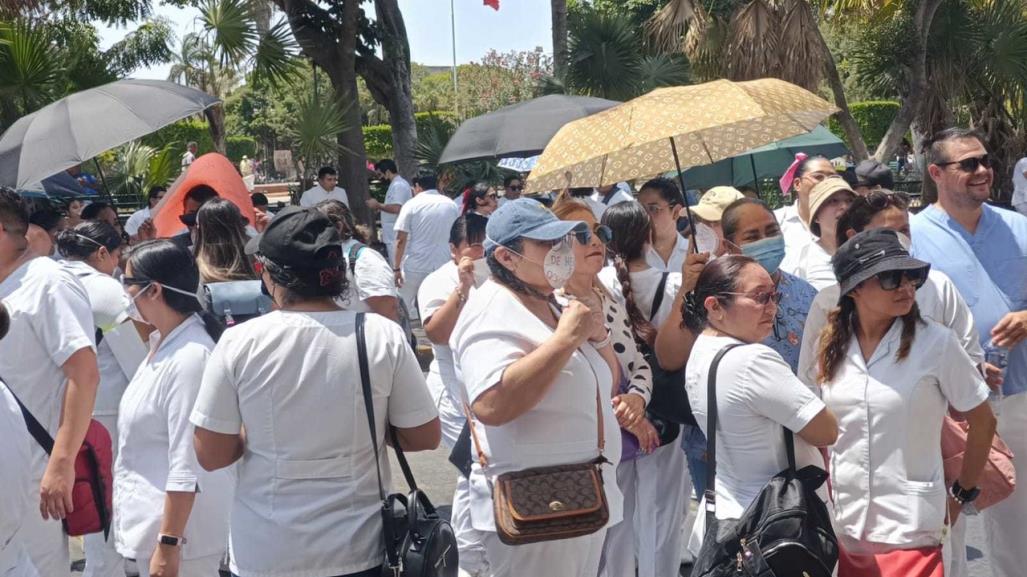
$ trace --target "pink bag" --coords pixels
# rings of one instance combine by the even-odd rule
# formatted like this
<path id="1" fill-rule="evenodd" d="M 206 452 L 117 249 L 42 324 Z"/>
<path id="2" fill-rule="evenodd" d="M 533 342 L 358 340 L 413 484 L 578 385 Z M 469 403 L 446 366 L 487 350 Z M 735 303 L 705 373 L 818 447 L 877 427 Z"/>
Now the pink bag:
<path id="1" fill-rule="evenodd" d="M 977 510 L 982 510 L 999 502 L 1011 495 L 1015 488 L 1016 480 L 1012 452 L 996 433 L 993 439 L 990 453 L 978 483 L 981 493 L 973 504 Z M 944 473 L 946 486 L 950 486 L 958 477 L 961 470 L 969 426 L 965 421 L 958 421 L 946 415 L 943 426 L 941 439 Z"/>

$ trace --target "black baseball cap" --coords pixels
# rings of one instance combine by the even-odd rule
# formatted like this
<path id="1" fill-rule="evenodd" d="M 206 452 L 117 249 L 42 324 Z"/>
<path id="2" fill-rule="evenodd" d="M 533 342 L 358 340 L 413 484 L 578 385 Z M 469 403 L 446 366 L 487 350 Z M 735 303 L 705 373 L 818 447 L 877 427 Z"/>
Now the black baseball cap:
<path id="1" fill-rule="evenodd" d="M 832 258 L 833 269 L 840 286 L 839 300 L 866 280 L 880 273 L 895 270 L 909 270 L 930 269 L 930 264 L 911 257 L 899 240 L 897 233 L 892 229 L 877 228 L 863 231 L 853 236 L 840 247 Z"/>
<path id="2" fill-rule="evenodd" d="M 860 162 L 856 167 L 855 171 L 857 182 L 857 186 L 875 187 L 879 186 L 883 188 L 890 189 L 894 188 L 894 178 L 890 168 L 875 159 L 868 159 Z"/>
<path id="3" fill-rule="evenodd" d="M 291 206 L 284 209 L 271 221 L 263 233 L 251 239 L 246 245 L 246 254 L 253 255 L 258 254 L 280 265 L 312 269 L 319 269 L 339 266 L 343 263 L 340 233 L 331 220 L 315 209 Z"/>

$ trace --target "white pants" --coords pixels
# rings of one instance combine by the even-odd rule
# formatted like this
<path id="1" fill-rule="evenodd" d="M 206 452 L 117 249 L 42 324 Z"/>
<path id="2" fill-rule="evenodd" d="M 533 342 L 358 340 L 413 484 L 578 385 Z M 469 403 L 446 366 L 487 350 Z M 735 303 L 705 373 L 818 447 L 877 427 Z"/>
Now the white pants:
<path id="1" fill-rule="evenodd" d="M 44 521 L 39 512 L 38 496 L 33 502 L 19 532 L 23 544 L 34 566 L 42 577 L 70 577 L 70 560 L 68 539 L 64 532 L 61 521 L 50 520 Z"/>
<path id="2" fill-rule="evenodd" d="M 39 574 L 22 544 L 20 536 L 16 535 L 0 552 L 0 577 L 39 577 Z"/>
<path id="3" fill-rule="evenodd" d="M 408 309 L 411 319 L 420 317 L 416 305 L 416 300 L 418 289 L 430 272 L 426 272 L 408 271 L 404 269 L 403 274 L 403 286 L 398 288 L 400 297 L 402 298 Z"/>
<path id="4" fill-rule="evenodd" d="M 966 553 L 966 540 L 967 520 L 966 515 L 960 515 L 956 523 L 951 526 L 948 539 L 943 544 L 943 553 L 944 573 L 945 577 L 969 577 L 969 572 Z"/>
<path id="5" fill-rule="evenodd" d="M 1012 495 L 981 513 L 989 549 L 989 559 L 994 577 L 1021 577 L 1026 573 L 1023 556 L 1027 550 L 1027 531 L 1024 524 L 1027 519 L 1027 393 L 1021 393 L 1003 398 L 998 419 L 998 432 L 1016 457 L 1014 462 L 1018 484 Z"/>
<path id="6" fill-rule="evenodd" d="M 617 482 L 623 496 L 623 521 L 613 526 L 608 528 L 601 557 L 599 571 L 599 577 L 619 577 L 635 575 L 635 535 L 633 519 L 635 514 L 637 495 L 637 458 L 620 462 L 617 467 Z"/>
<path id="7" fill-rule="evenodd" d="M 485 540 L 492 577 L 595 577 L 598 572 L 600 558 L 605 537 L 606 528 L 593 534 L 575 538 L 513 546 L 504 545 L 495 533 L 487 533 Z"/>
<path id="8" fill-rule="evenodd" d="M 634 525 L 638 560 L 638 577 L 663 577 L 677 575 L 680 570 L 683 539 L 681 528 L 686 519 L 688 502 L 691 491 L 691 481 L 687 471 L 686 455 L 680 448 L 679 443 L 672 443 L 658 449 L 651 454 L 636 459 L 637 491 Z"/>
<path id="9" fill-rule="evenodd" d="M 126 577 L 125 559 L 117 552 L 115 546 L 114 526 L 112 522 L 109 537 L 105 540 L 102 532 L 84 536 L 85 567 L 83 573 L 83 577 Z M 118 438 L 116 415 L 94 416 L 109 432 L 113 440 Z M 115 442 L 113 447 L 113 461 L 117 456 L 117 443 Z"/>
<path id="10" fill-rule="evenodd" d="M 472 575 L 488 576 L 488 556 L 485 544 L 486 534 L 472 527 L 470 511 L 470 487 L 468 479 L 459 474 L 454 492 L 451 514 L 451 522 L 457 543 L 460 568 Z"/>
<path id="11" fill-rule="evenodd" d="M 180 561 L 178 577 L 218 577 L 220 564 L 224 554 L 218 554 L 210 556 L 193 559 L 184 559 Z M 150 577 L 150 558 L 137 559 L 137 564 L 139 572 L 139 577 Z"/>

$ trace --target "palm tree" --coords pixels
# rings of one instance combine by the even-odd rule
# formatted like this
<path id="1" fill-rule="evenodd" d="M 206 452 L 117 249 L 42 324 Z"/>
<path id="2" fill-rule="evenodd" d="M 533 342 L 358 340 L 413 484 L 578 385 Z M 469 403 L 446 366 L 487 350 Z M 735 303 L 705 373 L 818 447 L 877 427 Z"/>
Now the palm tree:
<path id="1" fill-rule="evenodd" d="M 64 77 L 63 58 L 54 57 L 54 43 L 48 29 L 42 26 L 32 26 L 25 22 L 0 23 L 0 125 L 8 126 L 21 116 L 63 96 Z"/>
<path id="2" fill-rule="evenodd" d="M 566 72 L 568 60 L 568 9 L 566 0 L 551 0 L 552 30 L 553 58 L 553 69 L 555 78 L 562 78 Z"/>

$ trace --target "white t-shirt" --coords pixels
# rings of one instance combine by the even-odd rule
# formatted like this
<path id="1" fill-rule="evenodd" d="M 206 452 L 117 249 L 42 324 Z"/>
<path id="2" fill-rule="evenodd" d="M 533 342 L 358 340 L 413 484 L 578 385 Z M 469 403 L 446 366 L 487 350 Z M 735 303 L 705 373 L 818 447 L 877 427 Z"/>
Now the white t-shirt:
<path id="1" fill-rule="evenodd" d="M 392 297 L 399 298 L 392 269 L 386 260 L 378 251 L 366 246 L 359 250 L 354 267 L 350 266 L 349 258 L 352 247 L 359 242 L 351 238 L 342 245 L 343 255 L 346 261 L 346 271 L 348 283 L 348 288 L 336 302 L 342 308 L 355 312 L 370 312 L 370 307 L 363 301 L 372 297 Z"/>
<path id="2" fill-rule="evenodd" d="M 94 348 L 95 331 L 89 299 L 81 283 L 58 263 L 47 257 L 36 257 L 24 263 L 0 284 L 0 295 L 11 316 L 10 330 L 0 345 L 0 375 L 52 437 L 56 437 L 66 386 L 66 380 L 62 368 L 67 359 L 83 348 Z M 47 460 L 45 452 L 33 443 L 34 480 L 41 480 Z"/>
<path id="3" fill-rule="evenodd" d="M 674 248 L 668 261 L 664 261 L 656 250 L 651 246 L 648 248 L 645 256 L 647 265 L 661 272 L 675 272 L 680 274 L 688 253 L 688 239 L 678 234 L 676 240 Z"/>
<path id="4" fill-rule="evenodd" d="M 394 229 L 398 232 L 406 232 L 408 236 L 402 263 L 402 270 L 418 273 L 430 273 L 451 260 L 449 237 L 452 225 L 459 215 L 459 210 L 454 201 L 435 190 L 428 190 L 420 193 L 404 204 L 395 223 Z"/>
<path id="5" fill-rule="evenodd" d="M 145 207 L 133 213 L 125 222 L 124 227 L 125 232 L 131 236 L 133 236 L 137 234 L 141 226 L 147 219 L 151 218 L 151 211 L 149 207 Z"/>
<path id="6" fill-rule="evenodd" d="M 932 321 L 919 325 L 908 356 L 899 362 L 895 357 L 901 342 L 902 322 L 896 319 L 866 363 L 855 334 L 834 377 L 821 388 L 823 400 L 838 418 L 839 438 L 830 451 L 835 534 L 848 550 L 859 552 L 869 544 L 893 545 L 884 549 L 930 547 L 940 544 L 945 520 L 947 486 L 944 479 L 941 446 L 942 423 L 950 404 L 957 411 L 966 412 L 985 402 L 990 391 L 952 331 Z"/>
<path id="7" fill-rule="evenodd" d="M 609 201 L 604 203 L 603 200 L 606 196 L 595 189 L 590 199 L 606 207 L 612 206 L 623 202 L 627 202 L 635 200 L 630 191 L 617 185 L 611 193 Z"/>
<path id="8" fill-rule="evenodd" d="M 337 200 L 350 207 L 347 194 L 344 188 L 336 186 L 332 191 L 326 191 L 320 184 L 316 184 L 302 194 L 300 201 L 300 206 L 308 208 L 312 207 L 325 200 Z"/>
<path id="9" fill-rule="evenodd" d="M 664 273 L 654 268 L 629 273 L 635 304 L 648 320 L 656 297 L 656 291 Z M 651 322 L 658 329 L 670 315 L 674 300 L 681 286 L 682 278 L 680 272 L 669 272 L 664 290 L 664 297 Z M 623 303 L 623 290 L 614 267 L 608 266 L 600 271 L 599 277 L 604 286 Z"/>
<path id="10" fill-rule="evenodd" d="M 599 390 L 605 441 L 604 455 L 612 462 L 603 465 L 604 487 L 609 505 L 610 518 L 607 527 L 622 520 L 623 498 L 616 481 L 616 469 L 621 453 L 621 439 L 618 425 L 611 406 L 612 375 L 608 365 L 593 347 L 586 344 L 576 351 L 537 405 L 512 421 L 501 426 L 487 426 L 476 420 L 474 426 L 488 460 L 487 472 L 475 461 L 470 478 L 470 507 L 472 526 L 479 531 L 495 531 L 492 497 L 485 475 L 493 482 L 499 474 L 531 467 L 585 462 L 598 456 L 596 386 Z M 508 289 L 488 279 L 482 286 L 471 294 L 451 335 L 450 344 L 469 400 L 472 404 L 479 396 L 499 383 L 506 368 L 534 350 L 553 335 L 553 330 L 524 307 Z"/>
<path id="11" fill-rule="evenodd" d="M 781 207 L 773 212 L 777 219 L 785 242 L 785 256 L 779 268 L 795 276 L 800 276 L 797 272 L 802 251 L 809 244 L 814 242 L 815 238 L 806 226 L 799 215 L 797 205 L 798 199 L 793 204 Z"/>
<path id="12" fill-rule="evenodd" d="M 14 546 L 9 546 L 27 515 L 39 515 L 38 508 L 33 505 L 36 501 L 36 490 L 31 469 L 32 451 L 36 443 L 28 433 L 22 413 L 15 400 L 4 384 L 0 381 L 0 463 L 0 485 L 3 489 L 0 493 L 0 571 L 6 570 L 15 560 L 16 551 Z"/>
<path id="13" fill-rule="evenodd" d="M 801 250 L 796 265 L 794 276 L 807 281 L 811 285 L 819 291 L 837 282 L 831 261 L 831 257 L 818 242 L 814 241 L 805 245 Z"/>
<path id="14" fill-rule="evenodd" d="M 187 541 L 182 550 L 182 558 L 191 559 L 217 554 L 225 551 L 234 480 L 231 468 L 208 473 L 199 466 L 193 443 L 193 428 L 188 419 L 199 389 L 204 367 L 214 345 L 198 315 L 191 315 L 161 341 L 161 335 L 155 331 L 150 338 L 150 357 L 142 364 L 123 395 L 118 416 L 118 454 L 115 465 L 114 516 L 116 527 L 114 532 L 117 551 L 127 558 L 146 559 L 153 555 L 162 520 L 166 491 L 197 492 L 184 534 Z"/>
<path id="15" fill-rule="evenodd" d="M 949 277 L 940 271 L 931 269 L 924 285 L 916 291 L 916 302 L 923 318 L 937 322 L 953 330 L 963 349 L 976 364 L 985 360 L 971 311 Z M 817 384 L 819 372 L 817 358 L 820 334 L 827 323 L 827 317 L 830 311 L 838 307 L 839 287 L 836 283 L 820 291 L 811 304 L 805 323 L 799 361 L 798 376 L 811 387 Z"/>
<path id="16" fill-rule="evenodd" d="M 128 320 L 127 311 L 130 299 L 119 281 L 98 271 L 83 261 L 63 261 L 63 266 L 78 278 L 86 290 L 91 306 L 94 326 L 101 331 L 105 332 Z M 116 415 L 121 398 L 134 372 L 127 372 L 119 363 L 107 340 L 102 340 L 97 346 L 97 362 L 100 375 L 100 380 L 93 412 L 93 417 L 107 417 Z"/>
<path id="17" fill-rule="evenodd" d="M 769 480 L 788 466 L 782 426 L 798 433 L 823 409 L 825 404 L 796 377 L 780 355 L 765 345 L 757 343 L 740 346 L 727 353 L 720 363 L 717 377 L 716 514 L 716 519 L 737 519 L 758 495 Z M 700 429 L 707 435 L 708 375 L 714 356 L 725 346 L 742 342 L 734 338 L 700 334 L 695 341 L 686 367 L 685 384 L 691 406 Z M 798 468 L 811 464 L 824 468 L 824 462 L 817 450 L 794 434 L 796 463 Z M 690 550 L 701 541 L 705 528 L 704 515 L 698 515 L 690 543 Z"/>
<path id="18" fill-rule="evenodd" d="M 382 563 L 380 502 L 374 457 L 362 395 L 355 331 L 355 313 L 349 311 L 309 312 L 276 311 L 227 329 L 209 359 L 191 420 L 196 426 L 224 434 L 237 434 L 245 426 L 247 442 L 238 470 L 238 482 L 231 514 L 231 570 L 239 575 L 292 577 L 348 574 L 372 568 Z M 431 421 L 437 416 L 417 361 L 397 324 L 375 314 L 366 315 L 365 329 L 378 443 L 383 456 L 386 423 L 411 429 Z M 387 457 L 381 461 L 384 487 L 392 486 Z"/>
<path id="19" fill-rule="evenodd" d="M 401 176 L 397 175 L 391 182 L 387 190 L 384 204 L 394 204 L 403 205 L 413 197 L 413 192 L 409 183 Z M 382 231 L 382 242 L 389 245 L 395 241 L 394 225 L 399 215 L 382 211 L 380 215 Z"/>
<path id="20" fill-rule="evenodd" d="M 1014 186 L 1014 190 L 1011 203 L 1015 206 L 1023 203 L 1027 203 L 1027 177 L 1024 176 L 1024 172 L 1027 172 L 1027 157 L 1019 159 L 1013 168 L 1012 181 Z"/>

